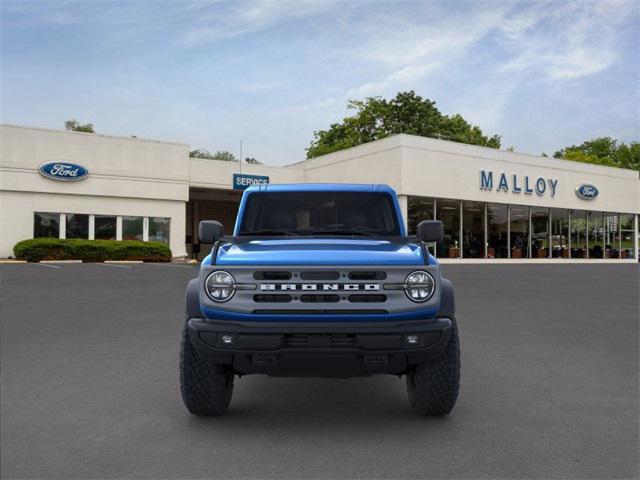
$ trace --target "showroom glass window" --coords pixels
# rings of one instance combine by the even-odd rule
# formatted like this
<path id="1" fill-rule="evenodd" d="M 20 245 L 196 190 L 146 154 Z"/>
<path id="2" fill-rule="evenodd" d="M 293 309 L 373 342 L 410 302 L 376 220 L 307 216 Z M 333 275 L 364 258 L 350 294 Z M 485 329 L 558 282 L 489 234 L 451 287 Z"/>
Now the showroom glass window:
<path id="1" fill-rule="evenodd" d="M 60 229 L 59 226 L 60 214 L 54 213 L 48 213 L 36 212 L 34 215 L 34 238 L 43 237 L 48 237 L 59 238 Z"/>
<path id="2" fill-rule="evenodd" d="M 587 258 L 587 222 L 586 211 L 578 210 L 574 210 L 571 214 L 571 258 Z"/>
<path id="3" fill-rule="evenodd" d="M 511 221 L 510 234 L 510 238 L 511 258 L 516 259 L 529 257 L 529 207 L 512 205 L 510 216 Z"/>
<path id="4" fill-rule="evenodd" d="M 463 258 L 484 258 L 485 252 L 484 253 L 485 240 L 484 236 L 485 214 L 485 203 L 465 201 L 463 204 L 463 237 L 462 241 L 463 253 Z"/>
<path id="5" fill-rule="evenodd" d="M 589 258 L 595 259 L 604 258 L 604 233 L 603 212 L 592 212 L 588 212 L 588 240 Z"/>
<path id="6" fill-rule="evenodd" d="M 122 240 L 143 240 L 143 217 L 126 216 L 122 216 Z"/>
<path id="7" fill-rule="evenodd" d="M 437 219 L 443 222 L 444 232 L 444 241 L 437 245 L 437 256 L 443 258 L 460 258 L 460 201 L 455 200 L 437 199 L 436 205 Z"/>
<path id="8" fill-rule="evenodd" d="M 407 220 L 408 228 L 408 232 L 410 235 L 414 235 L 416 231 L 416 227 L 419 222 L 425 220 L 434 220 L 434 202 L 433 198 L 412 196 L 408 196 L 408 216 Z"/>
<path id="9" fill-rule="evenodd" d="M 89 239 L 89 215 L 83 214 L 66 214 L 66 238 Z"/>
<path id="10" fill-rule="evenodd" d="M 116 216 L 99 215 L 95 215 L 94 220 L 94 238 L 104 240 L 116 240 L 117 230 L 117 220 Z"/>
<path id="11" fill-rule="evenodd" d="M 487 204 L 487 258 L 508 258 L 508 206 L 501 204 Z"/>
<path id="12" fill-rule="evenodd" d="M 169 245 L 170 218 L 158 217 L 149 217 L 149 230 L 148 235 L 149 241 L 156 241 L 165 243 Z"/>
<path id="13" fill-rule="evenodd" d="M 621 246 L 621 254 L 622 258 L 636 258 L 636 252 L 634 252 L 634 237 L 635 233 L 634 228 L 634 214 L 620 214 Z"/>
<path id="14" fill-rule="evenodd" d="M 533 207 L 531 209 L 531 222 L 532 226 L 531 245 L 531 258 L 548 258 L 550 249 L 549 240 L 549 208 Z"/>
<path id="15" fill-rule="evenodd" d="M 619 215 L 615 213 L 604 213 L 604 226 L 603 230 L 604 240 L 605 258 L 610 259 L 616 259 L 620 258 L 620 248 Z"/>
<path id="16" fill-rule="evenodd" d="M 569 211 L 565 209 L 551 209 L 551 250 L 553 258 L 569 258 Z"/>

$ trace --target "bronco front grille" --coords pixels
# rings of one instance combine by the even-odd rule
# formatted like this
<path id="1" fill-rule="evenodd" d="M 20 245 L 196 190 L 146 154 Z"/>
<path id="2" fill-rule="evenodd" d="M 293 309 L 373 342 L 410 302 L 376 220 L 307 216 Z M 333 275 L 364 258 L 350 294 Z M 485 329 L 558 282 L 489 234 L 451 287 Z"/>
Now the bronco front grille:
<path id="1" fill-rule="evenodd" d="M 410 311 L 423 306 L 410 301 L 403 289 L 387 287 L 402 285 L 409 273 L 420 268 L 416 266 L 323 266 L 308 265 L 304 266 L 270 266 L 266 267 L 230 266 L 225 268 L 242 288 L 238 288 L 231 300 L 223 304 L 215 305 L 217 309 L 246 314 L 284 316 L 304 315 L 331 316 L 359 316 L 383 314 L 392 314 Z"/>

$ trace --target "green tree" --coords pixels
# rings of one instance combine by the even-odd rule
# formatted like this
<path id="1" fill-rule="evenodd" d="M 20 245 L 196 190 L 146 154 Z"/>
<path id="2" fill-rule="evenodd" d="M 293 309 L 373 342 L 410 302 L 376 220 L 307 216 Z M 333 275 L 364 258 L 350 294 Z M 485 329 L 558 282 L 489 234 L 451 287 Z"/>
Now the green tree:
<path id="1" fill-rule="evenodd" d="M 213 155 L 213 159 L 218 160 L 236 162 L 238 161 L 234 154 L 228 151 L 218 151 Z"/>
<path id="2" fill-rule="evenodd" d="M 89 133 L 95 133 L 94 129 L 93 124 L 89 123 L 84 125 L 79 123 L 76 119 L 71 119 L 73 120 L 68 120 L 64 122 L 65 128 L 67 131 L 71 131 Z"/>
<path id="3" fill-rule="evenodd" d="M 469 123 L 459 114 L 448 116 L 442 114 L 431 100 L 422 98 L 413 91 L 398 93 L 395 98 L 388 100 L 378 97 L 369 97 L 364 100 L 350 100 L 347 105 L 348 108 L 356 111 L 354 115 L 344 118 L 342 122 L 333 124 L 326 130 L 315 131 L 313 140 L 307 150 L 307 158 L 315 157 L 401 133 L 410 134 L 496 148 L 500 148 L 501 137 L 497 135 L 490 137 L 485 136 L 480 128 Z"/>
<path id="4" fill-rule="evenodd" d="M 190 157 L 195 158 L 214 160 L 218 160 L 227 161 L 237 162 L 237 158 L 230 152 L 226 151 L 218 151 L 212 155 L 207 149 L 197 149 L 190 151 Z"/>
<path id="5" fill-rule="evenodd" d="M 246 157 L 245 159 L 245 163 L 250 164 L 261 164 L 263 163 L 259 161 L 255 158 L 251 157 Z"/>
<path id="6" fill-rule="evenodd" d="M 190 150 L 189 156 L 192 158 L 209 159 L 213 159 L 213 155 L 207 150 L 203 149 L 196 149 L 191 151 Z"/>
<path id="7" fill-rule="evenodd" d="M 573 145 L 562 149 L 554 153 L 554 158 L 560 158 L 574 161 L 636 170 L 640 171 L 640 141 L 633 141 L 628 145 L 608 137 L 600 137 L 583 142 L 581 145 Z"/>

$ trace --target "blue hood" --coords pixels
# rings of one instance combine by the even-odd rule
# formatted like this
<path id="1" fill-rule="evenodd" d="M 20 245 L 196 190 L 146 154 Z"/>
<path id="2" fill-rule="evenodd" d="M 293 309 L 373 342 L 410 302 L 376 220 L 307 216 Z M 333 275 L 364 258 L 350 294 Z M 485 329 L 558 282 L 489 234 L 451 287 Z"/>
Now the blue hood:
<path id="1" fill-rule="evenodd" d="M 361 239 L 344 239 L 318 238 L 292 239 L 276 239 L 254 240 L 246 243 L 232 244 L 223 244 L 218 250 L 216 264 L 221 265 L 381 265 L 425 265 L 420 245 L 403 240 Z M 210 263 L 210 256 L 203 261 L 204 265 Z"/>

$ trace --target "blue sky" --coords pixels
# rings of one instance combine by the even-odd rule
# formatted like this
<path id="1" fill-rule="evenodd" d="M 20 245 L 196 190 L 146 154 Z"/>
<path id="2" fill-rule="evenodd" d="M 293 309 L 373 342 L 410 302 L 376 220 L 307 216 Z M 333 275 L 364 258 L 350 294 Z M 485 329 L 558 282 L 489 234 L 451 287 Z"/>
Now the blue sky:
<path id="1" fill-rule="evenodd" d="M 194 148 L 238 150 L 241 137 L 245 153 L 266 163 L 281 164 L 302 160 L 314 130 L 323 129 L 347 115 L 346 100 L 378 95 L 390 97 L 400 90 L 414 89 L 418 94 L 433 100 L 444 114 L 459 113 L 489 134 L 502 134 L 504 147 L 514 146 L 517 151 L 538 154 L 604 134 L 625 141 L 640 140 L 640 2 L 633 0 L 581 2 L 529 1 L 459 1 L 427 2 L 250 0 L 241 2 L 205 1 L 69 1 L 1 0 L 2 79 L 2 122 L 61 129 L 66 118 L 93 123 L 99 133 L 187 142 Z"/>

